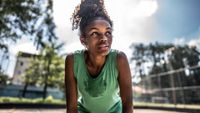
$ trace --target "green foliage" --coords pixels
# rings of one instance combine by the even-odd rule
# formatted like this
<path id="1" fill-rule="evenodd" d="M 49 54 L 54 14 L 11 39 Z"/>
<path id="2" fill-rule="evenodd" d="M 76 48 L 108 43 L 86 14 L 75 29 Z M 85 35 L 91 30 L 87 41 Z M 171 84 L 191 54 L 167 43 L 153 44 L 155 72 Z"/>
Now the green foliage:
<path id="1" fill-rule="evenodd" d="M 51 103 L 53 101 L 53 97 L 52 96 L 48 96 L 45 100 L 47 103 Z"/>
<path id="2" fill-rule="evenodd" d="M 43 104 L 47 103 L 50 104 L 48 103 L 55 104 L 61 104 L 59 105 L 65 104 L 65 101 L 64 100 L 56 99 L 55 99 L 50 96 L 49 96 L 44 100 L 41 98 L 32 99 L 24 98 L 9 97 L 0 97 L 0 103 L 34 103 L 32 104 L 37 103 Z"/>
<path id="3" fill-rule="evenodd" d="M 159 96 L 165 96 L 170 99 L 171 97 L 172 99 L 172 93 L 168 93 L 171 92 L 178 97 L 182 97 L 176 99 L 176 102 L 181 103 L 192 103 L 199 102 L 199 100 L 190 98 L 192 94 L 198 98 L 199 91 L 186 90 L 182 90 L 174 92 L 172 90 L 166 91 L 164 92 L 165 89 L 176 88 L 192 86 L 199 86 L 200 84 L 200 68 L 196 66 L 199 66 L 200 56 L 199 50 L 194 46 L 183 45 L 163 44 L 156 43 L 154 44 L 150 44 L 146 45 L 140 44 L 133 45 L 131 46 L 133 50 L 133 56 L 131 60 L 135 63 L 135 67 L 137 67 L 132 71 L 135 71 L 136 75 L 136 76 L 141 78 L 141 80 L 139 84 L 145 89 L 150 90 L 158 90 L 158 91 L 150 95 Z M 186 68 L 185 70 L 186 67 L 189 73 L 187 75 L 186 72 Z M 144 67 L 148 64 L 152 64 L 147 67 Z M 147 72 L 147 68 L 149 73 L 145 73 L 143 72 Z M 175 104 L 175 99 L 173 101 Z"/>
<path id="4" fill-rule="evenodd" d="M 11 101 L 10 100 L 9 98 L 3 98 L 2 101 L 3 103 L 7 103 Z"/>
<path id="5" fill-rule="evenodd" d="M 186 45 L 184 46 L 174 46 L 176 47 L 172 48 L 170 58 L 169 58 L 171 62 L 173 69 L 177 69 L 185 67 L 186 65 L 191 66 L 193 66 L 198 65 L 199 59 L 200 61 L 199 56 L 200 54 L 196 48 L 197 47 L 192 46 L 194 47 L 190 47 Z"/>
<path id="6" fill-rule="evenodd" d="M 60 87 L 62 83 L 63 85 L 64 83 L 64 59 L 56 53 L 56 49 L 54 47 L 46 46 L 46 48 L 45 48 L 41 51 L 41 55 L 39 60 L 38 60 L 40 63 L 40 68 L 42 73 L 40 73 L 40 78 L 39 78 L 41 82 L 40 81 L 40 85 L 44 85 L 46 76 L 48 76 L 47 81 L 48 86 L 53 87 Z"/>
<path id="7" fill-rule="evenodd" d="M 3 48 L 7 48 L 7 45 L 5 45 L 6 40 L 9 41 L 7 40 L 17 41 L 15 40 L 21 38 L 22 34 L 31 34 L 33 33 L 33 29 L 39 18 L 41 18 L 42 13 L 41 12 L 41 5 L 38 5 L 39 1 L 35 0 L 18 1 L 16 0 L 1 0 L 0 3 L 0 27 L 1 25 L 0 34 L 0 49 Z"/>
<path id="8" fill-rule="evenodd" d="M 181 68 L 194 66 L 198 65 L 199 61 L 200 61 L 199 57 L 200 53 L 198 51 L 196 47 L 190 47 L 187 45 L 182 45 L 164 44 L 158 43 L 152 44 L 152 43 L 148 45 L 138 44 L 134 44 L 130 47 L 133 49 L 133 55 L 131 59 L 133 61 L 134 61 L 136 69 L 135 68 L 136 73 L 139 73 L 140 78 L 144 78 L 146 73 L 144 73 L 146 70 L 145 65 L 147 64 L 151 64 L 148 68 L 148 75 L 157 74 L 169 71 L 176 69 L 180 69 Z M 161 78 L 165 80 L 161 80 L 162 82 L 161 86 L 170 86 L 168 82 L 170 81 L 169 78 L 165 77 L 164 77 Z M 158 86 L 157 82 L 157 78 L 153 78 L 152 83 L 156 84 L 153 86 Z M 199 78 L 194 78 L 192 79 L 200 80 L 200 76 Z M 188 79 L 190 78 L 188 77 L 184 77 Z M 182 75 L 185 75 L 183 72 Z M 178 78 L 173 78 L 176 79 Z"/>
<path id="9" fill-rule="evenodd" d="M 164 44 L 158 43 L 156 42 L 155 44 L 151 43 L 149 45 L 139 44 L 133 44 L 131 45 L 131 49 L 133 49 L 133 51 L 131 61 L 134 61 L 136 66 L 136 71 L 139 72 L 141 78 L 143 78 L 145 75 L 144 71 L 145 73 L 144 65 L 148 63 L 151 64 L 153 65 L 147 68 L 151 69 L 155 71 L 152 71 L 148 74 L 152 74 L 166 71 L 168 70 L 164 70 L 164 68 L 161 69 L 159 66 L 159 63 L 164 60 L 164 57 L 165 51 L 174 46 L 171 44 Z"/>
<path id="10" fill-rule="evenodd" d="M 55 24 L 53 20 L 53 1 L 51 0 L 19 0 L 21 1 L 15 0 L 1 0 L 0 3 L 0 52 L 1 50 L 4 52 L 8 52 L 8 46 L 11 42 L 15 42 L 22 37 L 26 37 L 34 41 L 34 43 L 37 47 L 37 49 L 41 49 L 45 47 L 45 43 L 51 43 L 49 44 L 55 43 L 57 38 L 55 34 Z M 36 77 L 38 74 L 37 72 L 29 71 L 26 76 L 26 80 L 24 81 L 27 81 L 32 84 L 36 81 L 38 77 L 31 78 L 27 76 L 30 76 L 32 77 L 34 76 L 30 74 L 34 74 Z"/>
<path id="11" fill-rule="evenodd" d="M 58 87 L 63 86 L 63 69 L 64 67 L 62 57 L 58 56 L 56 52 L 63 44 L 56 45 L 57 41 L 57 38 L 55 34 L 55 24 L 53 18 L 53 0 L 28 0 L 24 1 L 10 0 L 0 0 L 0 27 L 1 25 L 0 34 L 0 50 L 8 51 L 8 43 L 15 41 L 20 38 L 25 36 L 33 40 L 37 48 L 41 50 L 41 54 L 37 57 L 33 58 L 32 64 L 31 65 L 24 75 L 24 81 L 25 85 L 24 90 L 30 85 L 44 85 L 44 92 L 46 93 L 47 86 L 54 87 Z"/>
<path id="12" fill-rule="evenodd" d="M 26 84 L 33 85 L 37 85 L 44 86 L 44 95 L 46 95 L 46 91 L 47 87 L 58 88 L 59 88 L 64 91 L 64 59 L 60 56 L 57 54 L 58 50 L 62 47 L 61 45 L 63 44 L 59 44 L 57 45 L 55 44 L 51 46 L 47 45 L 43 48 L 38 56 L 33 57 L 31 63 L 29 67 L 25 72 L 24 77 L 24 83 Z M 26 90 L 26 88 L 23 89 Z"/>
<path id="13" fill-rule="evenodd" d="M 176 69 L 183 68 L 186 66 L 193 66 L 197 65 L 200 60 L 199 57 L 200 54 L 196 48 L 197 47 L 190 47 L 186 45 L 181 46 L 170 44 L 164 44 L 157 43 L 153 44 L 146 45 L 140 44 L 132 44 L 131 48 L 133 49 L 133 55 L 131 59 L 131 61 L 135 61 L 136 67 L 140 67 L 139 68 L 141 72 L 139 73 L 143 74 L 144 70 L 144 67 L 143 69 L 145 63 L 151 63 L 152 65 L 150 68 L 149 74 L 155 74 L 168 71 L 172 69 Z M 171 68 L 166 67 L 166 62 L 171 65 Z"/>
<path id="14" fill-rule="evenodd" d="M 177 109 L 178 112 L 178 109 L 182 109 L 182 110 L 186 108 L 187 109 L 199 110 L 200 109 L 199 105 L 200 106 L 199 104 L 195 105 L 187 104 L 177 104 L 163 103 L 162 104 L 158 103 L 143 102 L 133 102 L 134 106 L 145 107 L 147 107 L 152 108 L 150 107 L 157 108 L 166 108 L 171 109 L 169 108 L 173 109 Z"/>
<path id="15" fill-rule="evenodd" d="M 0 68 L 0 85 L 8 85 L 6 84 L 10 81 L 10 77 L 9 79 L 8 75 L 4 74 Z"/>
<path id="16" fill-rule="evenodd" d="M 0 50 L 3 49 L 8 49 L 8 43 L 15 41 L 20 38 L 24 36 L 29 37 L 29 39 L 33 39 L 37 45 L 38 49 L 40 47 L 44 47 L 44 42 L 47 41 L 52 42 L 55 38 L 56 40 L 55 32 L 54 34 L 55 25 L 53 21 L 53 1 L 51 0 L 2 0 L 0 2 Z"/>

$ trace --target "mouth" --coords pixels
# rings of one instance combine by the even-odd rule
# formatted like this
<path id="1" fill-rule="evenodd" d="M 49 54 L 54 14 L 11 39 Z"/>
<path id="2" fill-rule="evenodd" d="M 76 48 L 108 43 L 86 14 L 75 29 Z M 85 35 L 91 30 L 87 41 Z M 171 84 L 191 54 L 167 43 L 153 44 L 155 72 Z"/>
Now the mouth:
<path id="1" fill-rule="evenodd" d="M 108 50 L 109 48 L 109 46 L 105 44 L 102 44 L 97 47 L 101 50 Z"/>

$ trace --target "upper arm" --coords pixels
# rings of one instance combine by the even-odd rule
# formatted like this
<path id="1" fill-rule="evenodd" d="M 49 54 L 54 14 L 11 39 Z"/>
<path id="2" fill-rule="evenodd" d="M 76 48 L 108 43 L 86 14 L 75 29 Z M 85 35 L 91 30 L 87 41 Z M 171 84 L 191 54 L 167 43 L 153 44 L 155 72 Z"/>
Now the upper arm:
<path id="1" fill-rule="evenodd" d="M 133 96 L 132 91 L 132 87 L 131 74 L 129 64 L 126 56 L 123 52 L 119 52 L 117 56 L 117 65 L 119 73 L 118 80 L 119 81 L 120 95 L 122 100 L 123 112 L 124 113 L 132 113 L 133 108 L 132 97 Z"/>
<path id="2" fill-rule="evenodd" d="M 69 54 L 66 58 L 65 63 L 65 85 L 66 95 L 67 113 L 73 113 L 71 112 L 76 113 L 77 111 L 77 89 L 76 80 L 74 75 L 73 66 L 73 54 Z"/>

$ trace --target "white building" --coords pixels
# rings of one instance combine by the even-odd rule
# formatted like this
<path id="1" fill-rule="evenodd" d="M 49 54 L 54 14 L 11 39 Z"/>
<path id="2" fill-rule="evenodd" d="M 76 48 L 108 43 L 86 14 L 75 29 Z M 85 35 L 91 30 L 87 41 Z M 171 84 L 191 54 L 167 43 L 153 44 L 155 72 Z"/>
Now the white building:
<path id="1" fill-rule="evenodd" d="M 36 55 L 28 53 L 20 52 L 19 51 L 17 58 L 16 64 L 15 66 L 14 73 L 13 77 L 12 84 L 18 85 L 22 85 L 22 76 L 25 71 L 29 66 L 31 62 L 31 57 L 37 56 Z"/>

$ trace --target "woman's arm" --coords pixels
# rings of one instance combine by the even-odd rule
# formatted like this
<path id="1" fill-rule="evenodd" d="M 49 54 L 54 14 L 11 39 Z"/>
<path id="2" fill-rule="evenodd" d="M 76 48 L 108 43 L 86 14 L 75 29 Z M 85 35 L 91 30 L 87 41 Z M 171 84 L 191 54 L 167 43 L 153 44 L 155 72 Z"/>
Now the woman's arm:
<path id="1" fill-rule="evenodd" d="M 133 105 L 132 101 L 133 97 L 132 99 L 133 94 L 132 93 L 132 89 L 131 74 L 130 69 L 126 55 L 122 52 L 120 52 L 117 57 L 117 63 L 119 74 L 119 78 L 118 78 L 120 90 L 120 94 L 122 101 L 122 107 L 123 113 L 133 113 Z"/>
<path id="2" fill-rule="evenodd" d="M 74 76 L 73 67 L 73 54 L 71 54 L 66 57 L 65 66 L 65 87 L 66 97 L 67 111 L 65 112 L 70 113 L 77 113 L 77 89 L 76 80 Z"/>

